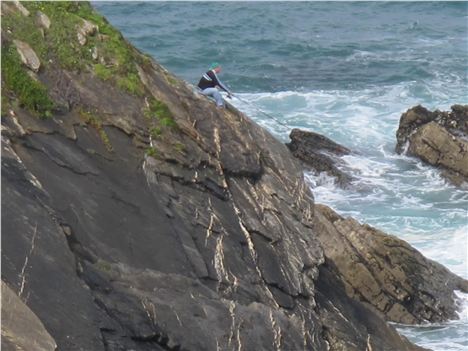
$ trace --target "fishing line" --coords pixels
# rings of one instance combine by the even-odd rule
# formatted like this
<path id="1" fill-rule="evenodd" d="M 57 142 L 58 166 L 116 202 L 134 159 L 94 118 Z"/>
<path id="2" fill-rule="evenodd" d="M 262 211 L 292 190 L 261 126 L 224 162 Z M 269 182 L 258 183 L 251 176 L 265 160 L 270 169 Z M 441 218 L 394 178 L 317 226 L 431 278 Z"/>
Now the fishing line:
<path id="1" fill-rule="evenodd" d="M 257 107 L 252 103 L 237 96 L 237 95 L 232 94 L 230 95 L 236 98 L 240 101 L 250 106 L 256 110 L 258 112 L 275 121 L 275 122 L 289 130 L 290 128 L 289 126 L 279 120 L 275 117 L 263 111 Z"/>

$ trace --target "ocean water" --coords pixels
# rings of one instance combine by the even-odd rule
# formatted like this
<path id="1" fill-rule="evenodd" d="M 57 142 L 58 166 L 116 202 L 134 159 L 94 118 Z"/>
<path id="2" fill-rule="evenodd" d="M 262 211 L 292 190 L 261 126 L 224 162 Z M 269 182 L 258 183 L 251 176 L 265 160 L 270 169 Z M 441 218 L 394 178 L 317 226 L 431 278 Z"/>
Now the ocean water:
<path id="1" fill-rule="evenodd" d="M 321 133 L 353 150 L 354 154 L 343 157 L 342 167 L 357 178 L 351 188 L 344 190 L 337 187 L 332 179 L 323 174 L 306 174 L 317 201 L 329 205 L 343 215 L 351 216 L 406 240 L 427 256 L 443 264 L 458 275 L 468 278 L 468 190 L 454 187 L 442 178 L 437 170 L 413 158 L 395 154 L 395 134 L 401 113 L 418 103 L 430 109 L 448 110 L 455 103 L 468 104 L 468 2 L 268 2 L 254 3 L 240 2 L 204 3 L 188 2 L 94 2 L 94 6 L 136 46 L 152 56 L 167 68 L 194 85 L 212 61 L 220 62 L 223 68 L 220 78 L 247 103 L 234 99 L 232 103 L 283 141 L 287 141 L 290 128 L 297 127 Z M 468 350 L 468 297 L 460 293 L 460 299 L 466 301 L 459 320 L 413 327 L 400 326 L 399 330 L 417 344 L 438 351 Z M 285 126 L 267 117 L 263 112 L 273 116 Z"/>

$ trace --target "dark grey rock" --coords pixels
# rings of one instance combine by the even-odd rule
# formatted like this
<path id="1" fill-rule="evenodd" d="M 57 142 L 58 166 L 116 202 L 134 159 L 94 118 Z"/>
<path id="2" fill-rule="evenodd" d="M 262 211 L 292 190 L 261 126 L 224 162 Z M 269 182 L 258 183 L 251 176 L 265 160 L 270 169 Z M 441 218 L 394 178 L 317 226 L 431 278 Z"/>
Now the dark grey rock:
<path id="1" fill-rule="evenodd" d="M 25 109 L 15 107 L 14 115 L 2 119 L 2 279 L 39 319 L 61 350 L 343 350 L 363 351 L 363 345 L 382 350 L 419 350 L 386 324 L 377 307 L 363 304 L 358 296 L 348 297 L 349 278 L 336 273 L 340 267 L 322 240 L 318 225 L 313 196 L 303 178 L 303 169 L 287 147 L 235 109 L 219 110 L 181 81 L 169 82 L 166 71 L 153 61 L 138 68 L 145 87 L 145 97 L 133 96 L 88 72 L 70 73 L 53 64 L 38 75 L 60 106 L 49 120 L 34 119 Z M 147 99 L 152 97 L 167 105 L 178 127 L 164 129 L 160 137 L 150 139 L 150 124 L 143 114 Z M 91 111 L 102 120 L 101 132 L 80 118 L 81 110 Z M 150 145 L 157 151 L 153 158 L 144 152 Z M 320 223 L 332 227 L 334 215 Z M 405 255 L 402 260 L 412 261 L 412 255 Z M 446 309 L 455 309 L 446 299 Z M 444 292 L 456 287 L 452 283 Z"/>
<path id="2" fill-rule="evenodd" d="M 286 144 L 291 151 L 293 155 L 302 161 L 306 168 L 311 168 L 316 173 L 325 172 L 329 175 L 336 178 L 339 186 L 347 187 L 353 179 L 353 177 L 339 169 L 336 165 L 340 163 L 339 156 L 350 154 L 350 150 L 345 147 L 334 142 L 325 136 L 309 131 L 305 131 L 298 129 L 293 129 L 290 134 L 291 143 Z"/>

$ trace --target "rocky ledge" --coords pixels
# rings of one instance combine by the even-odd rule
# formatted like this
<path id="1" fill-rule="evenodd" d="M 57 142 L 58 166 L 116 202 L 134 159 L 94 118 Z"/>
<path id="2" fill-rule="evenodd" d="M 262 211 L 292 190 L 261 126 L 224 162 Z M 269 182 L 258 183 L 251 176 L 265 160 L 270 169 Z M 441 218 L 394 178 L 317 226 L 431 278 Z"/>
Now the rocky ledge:
<path id="1" fill-rule="evenodd" d="M 220 110 L 181 80 L 128 44 L 88 3 L 57 2 L 23 3 L 24 7 L 8 5 L 2 15 L 2 239 L 2 349 L 68 350 L 157 350 L 368 350 L 422 350 L 398 334 L 387 321 L 414 323 L 445 320 L 455 317 L 455 288 L 467 291 L 466 282 L 425 258 L 402 241 L 334 213 L 331 209 L 314 204 L 313 196 L 303 178 L 303 169 L 286 146 L 237 110 Z M 22 59 L 20 42 L 27 43 L 40 62 L 37 70 Z M 81 28 L 88 21 L 95 30 L 83 41 Z M 36 19 L 47 15 L 47 27 Z"/>
<path id="2" fill-rule="evenodd" d="M 302 161 L 304 167 L 311 170 L 316 173 L 326 172 L 329 176 L 335 177 L 339 186 L 343 187 L 347 187 L 354 178 L 338 168 L 336 164 L 340 164 L 340 156 L 346 155 L 351 153 L 350 149 L 338 144 L 325 136 L 311 131 L 306 131 L 298 129 L 293 129 L 290 134 L 291 142 L 286 145 L 295 157 Z"/>
<path id="3" fill-rule="evenodd" d="M 408 110 L 401 116 L 399 127 L 396 134 L 397 138 L 396 152 L 401 153 L 406 152 L 410 155 L 418 157 L 425 162 L 438 168 L 442 171 L 441 174 L 455 184 L 460 185 L 468 181 L 468 105 L 453 105 L 450 112 L 442 112 L 437 110 L 432 112 L 419 105 Z"/>

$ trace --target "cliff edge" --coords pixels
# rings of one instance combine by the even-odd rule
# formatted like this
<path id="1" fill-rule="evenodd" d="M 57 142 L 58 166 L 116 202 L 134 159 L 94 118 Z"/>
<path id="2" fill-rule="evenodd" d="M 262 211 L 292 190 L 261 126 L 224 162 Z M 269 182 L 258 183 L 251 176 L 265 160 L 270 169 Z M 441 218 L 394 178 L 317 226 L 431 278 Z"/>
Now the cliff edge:
<path id="1" fill-rule="evenodd" d="M 42 350 L 244 350 L 421 350 L 396 332 L 385 320 L 409 322 L 438 321 L 454 317 L 456 305 L 453 289 L 466 289 L 466 282 L 426 259 L 405 244 L 382 233 L 374 237 L 386 254 L 382 261 L 372 256 L 381 249 L 367 248 L 367 236 L 354 221 L 342 219 L 330 209 L 314 205 L 313 197 L 303 178 L 301 166 L 285 146 L 237 110 L 217 110 L 212 102 L 126 42 L 124 38 L 86 3 L 45 2 L 33 3 L 2 2 L 2 283 L 14 303 L 2 304 L 3 315 L 14 313 L 28 321 L 27 327 L 10 329 L 2 322 L 2 348 L 7 351 L 25 347 L 21 342 L 33 334 Z M 340 260 L 354 251 L 353 262 L 372 268 L 366 276 Z M 425 266 L 449 284 L 427 281 L 422 289 L 418 279 L 426 279 Z M 434 305 L 434 300 L 421 297 L 421 290 L 437 299 L 445 293 L 444 303 Z M 343 251 L 329 242 L 342 236 L 347 238 Z M 382 275 L 392 269 L 392 279 L 379 276 L 379 267 Z"/>

